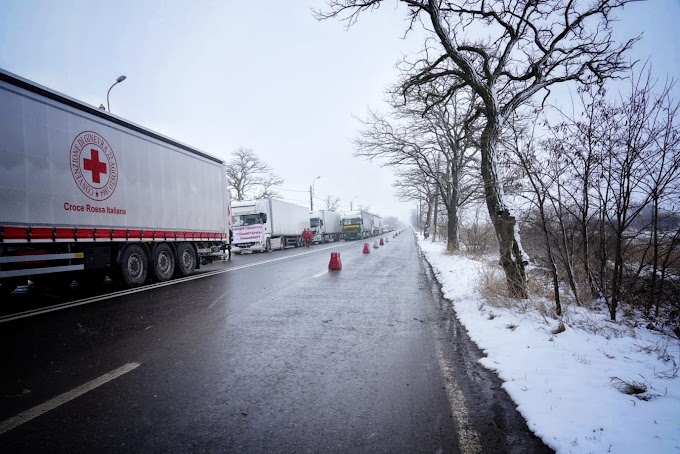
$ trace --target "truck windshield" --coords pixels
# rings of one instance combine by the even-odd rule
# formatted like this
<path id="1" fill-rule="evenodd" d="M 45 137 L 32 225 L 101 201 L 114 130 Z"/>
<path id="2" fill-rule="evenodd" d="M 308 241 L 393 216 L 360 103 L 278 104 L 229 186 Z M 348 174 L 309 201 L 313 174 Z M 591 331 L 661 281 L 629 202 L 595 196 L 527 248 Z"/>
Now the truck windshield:
<path id="1" fill-rule="evenodd" d="M 262 219 L 263 215 L 261 214 L 248 214 L 242 215 L 234 216 L 234 226 L 239 226 L 254 225 L 262 223 Z"/>
<path id="2" fill-rule="evenodd" d="M 350 225 L 361 224 L 361 218 L 351 218 L 347 219 L 343 219 L 343 225 Z"/>

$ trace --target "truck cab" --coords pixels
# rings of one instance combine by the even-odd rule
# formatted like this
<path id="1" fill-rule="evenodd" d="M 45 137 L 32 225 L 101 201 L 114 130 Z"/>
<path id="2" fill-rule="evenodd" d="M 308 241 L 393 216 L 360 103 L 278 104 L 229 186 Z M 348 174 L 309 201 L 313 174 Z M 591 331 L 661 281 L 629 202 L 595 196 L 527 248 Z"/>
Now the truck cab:
<path id="1" fill-rule="evenodd" d="M 239 202 L 233 202 L 232 207 L 232 229 L 234 237 L 233 245 L 235 253 L 240 253 L 244 251 L 249 251 L 268 252 L 272 250 L 270 218 L 266 204 L 263 204 L 256 200 L 247 203 Z"/>
<path id="2" fill-rule="evenodd" d="M 306 208 L 274 198 L 237 201 L 232 202 L 232 211 L 233 251 L 238 254 L 244 251 L 256 252 L 268 252 L 278 249 L 283 249 L 287 246 L 302 247 L 301 233 L 304 228 L 309 228 L 309 215 Z"/>

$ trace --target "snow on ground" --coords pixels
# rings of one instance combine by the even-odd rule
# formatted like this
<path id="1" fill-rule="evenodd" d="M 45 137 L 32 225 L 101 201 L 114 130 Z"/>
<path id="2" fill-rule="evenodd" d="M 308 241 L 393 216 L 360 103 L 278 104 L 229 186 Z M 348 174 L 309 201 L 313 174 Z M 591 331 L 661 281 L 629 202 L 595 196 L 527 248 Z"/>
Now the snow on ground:
<path id="1" fill-rule="evenodd" d="M 663 378 L 676 364 L 680 364 L 680 342 L 643 328 L 635 329 L 607 321 L 607 313 L 569 307 L 569 317 L 565 317 L 566 331 L 554 335 L 552 331 L 559 326 L 559 321 L 541 316 L 537 311 L 514 311 L 492 306 L 481 297 L 476 286 L 483 263 L 465 257 L 446 254 L 444 243 L 432 243 L 421 236 L 419 244 L 442 286 L 445 297 L 453 302 L 457 315 L 473 340 L 487 355 L 479 362 L 498 374 L 504 382 L 504 388 L 514 401 L 533 432 L 559 453 L 680 453 L 680 378 Z M 617 379 L 646 384 L 649 390 L 641 395 L 645 400 L 619 391 L 614 385 L 621 384 Z M 671 340 L 666 352 L 674 358 L 660 359 L 658 352 L 648 349 Z M 584 329 L 585 324 L 600 329 Z"/>

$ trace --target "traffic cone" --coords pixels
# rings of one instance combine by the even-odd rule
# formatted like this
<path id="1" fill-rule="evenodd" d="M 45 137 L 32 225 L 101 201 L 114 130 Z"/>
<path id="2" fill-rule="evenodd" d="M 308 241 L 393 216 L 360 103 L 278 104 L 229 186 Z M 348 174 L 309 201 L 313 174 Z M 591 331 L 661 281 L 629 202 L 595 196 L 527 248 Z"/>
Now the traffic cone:
<path id="1" fill-rule="evenodd" d="M 369 243 L 364 243 L 363 252 L 365 254 L 371 253 L 370 252 Z"/>
<path id="2" fill-rule="evenodd" d="M 374 242 L 373 247 L 377 249 L 378 247 L 379 249 L 379 244 L 378 240 L 374 240 Z"/>
<path id="3" fill-rule="evenodd" d="M 332 270 L 341 270 L 342 266 L 340 258 L 340 253 L 338 252 L 331 252 L 331 256 L 329 264 L 329 269 Z"/>
<path id="4" fill-rule="evenodd" d="M 389 236 L 387 236 L 386 235 L 385 240 L 386 243 L 389 242 Z"/>
<path id="5" fill-rule="evenodd" d="M 385 245 L 383 238 L 381 236 L 380 241 L 380 243 L 378 243 L 382 246 Z"/>

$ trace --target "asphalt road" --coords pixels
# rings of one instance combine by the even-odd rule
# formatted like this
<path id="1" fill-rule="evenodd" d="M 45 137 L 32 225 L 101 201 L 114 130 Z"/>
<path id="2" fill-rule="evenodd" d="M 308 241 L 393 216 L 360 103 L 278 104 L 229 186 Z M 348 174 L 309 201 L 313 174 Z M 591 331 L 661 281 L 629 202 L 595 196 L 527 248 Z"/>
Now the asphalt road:
<path id="1" fill-rule="evenodd" d="M 215 264 L 194 280 L 96 299 L 88 304 L 0 323 L 0 444 L 3 452 L 381 452 L 421 453 L 552 452 L 531 434 L 495 376 L 476 363 L 481 355 L 455 319 L 449 303 L 443 300 L 411 235 L 406 232 L 364 255 L 361 241 L 233 257 L 232 261 Z M 340 251 L 343 268 L 339 271 L 327 271 L 331 251 Z"/>

